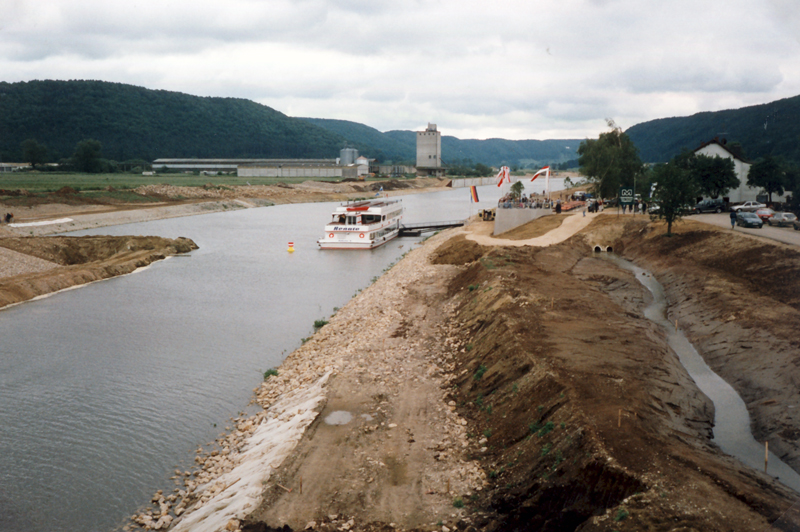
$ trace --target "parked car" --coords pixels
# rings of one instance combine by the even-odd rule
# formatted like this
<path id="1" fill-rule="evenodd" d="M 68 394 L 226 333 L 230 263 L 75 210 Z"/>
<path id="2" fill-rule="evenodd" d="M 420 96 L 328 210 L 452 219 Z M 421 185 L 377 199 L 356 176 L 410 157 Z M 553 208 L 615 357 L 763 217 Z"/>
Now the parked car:
<path id="1" fill-rule="evenodd" d="M 736 216 L 736 225 L 744 227 L 762 228 L 763 224 L 762 220 L 753 212 L 738 212 Z"/>
<path id="2" fill-rule="evenodd" d="M 792 222 L 792 224 L 795 230 L 800 230 L 800 219 L 796 219 L 796 220 Z"/>
<path id="3" fill-rule="evenodd" d="M 709 199 L 708 200 L 704 200 L 698 203 L 694 206 L 693 211 L 696 214 L 711 212 L 720 213 L 725 209 L 725 205 L 722 199 Z"/>
<path id="4" fill-rule="evenodd" d="M 755 211 L 755 213 L 760 219 L 761 217 L 762 222 L 767 222 L 769 218 L 771 218 L 776 212 L 769 208 L 763 208 Z"/>
<path id="5" fill-rule="evenodd" d="M 732 206 L 731 210 L 735 212 L 753 212 L 759 209 L 768 207 L 764 204 L 756 201 L 748 201 L 741 204 Z"/>
<path id="6" fill-rule="evenodd" d="M 787 212 L 778 212 L 771 217 L 767 219 L 767 223 L 771 226 L 776 225 L 780 227 L 786 226 L 787 227 L 793 225 L 793 223 L 797 221 L 797 218 L 795 214 Z"/>

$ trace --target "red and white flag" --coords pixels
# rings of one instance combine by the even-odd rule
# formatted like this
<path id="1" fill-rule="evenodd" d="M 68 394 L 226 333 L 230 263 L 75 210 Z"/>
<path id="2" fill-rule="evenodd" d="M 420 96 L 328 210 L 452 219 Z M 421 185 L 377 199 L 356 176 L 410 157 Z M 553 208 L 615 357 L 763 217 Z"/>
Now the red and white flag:
<path id="1" fill-rule="evenodd" d="M 510 174 L 510 168 L 506 166 L 502 166 L 499 171 L 496 177 L 498 188 L 502 185 L 504 181 L 508 181 L 508 183 L 511 183 Z"/>
<path id="2" fill-rule="evenodd" d="M 549 177 L 550 172 L 550 168 L 549 166 L 545 166 L 534 174 L 531 180 L 532 183 L 538 176 L 544 174 L 548 179 Z"/>

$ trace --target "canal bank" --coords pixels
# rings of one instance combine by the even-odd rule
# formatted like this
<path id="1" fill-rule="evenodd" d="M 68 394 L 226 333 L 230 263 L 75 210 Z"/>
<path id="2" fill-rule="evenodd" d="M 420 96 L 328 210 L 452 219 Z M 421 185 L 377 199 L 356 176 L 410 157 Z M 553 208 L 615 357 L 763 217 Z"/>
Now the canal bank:
<path id="1" fill-rule="evenodd" d="M 4 356 L 0 360 L 0 470 L 5 471 L 0 497 L 0 527 L 22 532 L 88 530 L 107 531 L 124 521 L 158 489 L 172 493 L 175 470 L 190 471 L 195 449 L 212 441 L 243 412 L 266 369 L 275 367 L 313 331 L 313 323 L 330 315 L 415 244 L 416 238 L 395 240 L 370 253 L 321 252 L 315 244 L 334 204 L 306 203 L 165 219 L 139 224 L 109 226 L 82 233 L 89 235 L 159 235 L 164 238 L 190 237 L 200 248 L 175 260 L 160 261 L 134 275 L 120 277 L 3 310 L 0 325 Z M 408 220 L 448 220 L 466 216 L 471 208 L 467 192 L 451 190 L 403 198 Z M 490 203 L 497 186 L 480 194 Z M 287 241 L 295 241 L 295 253 L 286 253 Z"/>
<path id="2" fill-rule="evenodd" d="M 265 409 L 264 419 L 290 420 L 308 414 L 276 405 L 286 390 L 314 387 L 321 377 L 327 384 L 302 437 L 280 463 L 271 463 L 258 508 L 212 521 L 231 530 L 267 530 L 287 526 L 294 530 L 487 530 L 527 529 L 538 530 L 768 530 L 771 524 L 790 531 L 798 525 L 790 511 L 798 496 L 773 479 L 721 453 L 712 440 L 714 407 L 696 386 L 670 347 L 663 331 L 642 316 L 650 295 L 633 274 L 594 257 L 592 243 L 603 242 L 630 254 L 635 247 L 630 226 L 602 217 L 582 233 L 552 247 L 484 247 L 461 236 L 470 228 L 432 237 L 350 302 L 296 352 L 255 392 Z M 217 468 L 219 452 L 202 458 L 201 484 L 190 484 L 199 501 L 216 490 L 205 474 Z M 219 489 L 238 485 L 242 476 L 232 472 Z M 242 417 L 237 430 L 245 433 L 257 423 Z M 216 506 L 212 494 L 201 505 L 203 509 Z M 190 529 L 203 530 L 203 519 L 197 519 Z M 243 443 L 243 452 L 257 448 Z"/>

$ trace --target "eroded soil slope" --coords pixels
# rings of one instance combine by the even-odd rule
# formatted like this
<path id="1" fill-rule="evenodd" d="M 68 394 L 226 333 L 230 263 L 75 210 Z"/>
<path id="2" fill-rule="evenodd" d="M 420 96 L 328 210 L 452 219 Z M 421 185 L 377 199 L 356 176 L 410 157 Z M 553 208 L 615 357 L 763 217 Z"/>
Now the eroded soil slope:
<path id="1" fill-rule="evenodd" d="M 82 237 L 18 237 L 0 238 L 0 247 L 14 252 L 2 255 L 6 261 L 18 261 L 23 264 L 19 274 L 0 277 L 0 308 L 70 287 L 127 273 L 170 255 L 185 253 L 198 248 L 194 242 L 185 238 L 139 237 L 86 236 Z M 26 257 L 34 257 L 38 268 L 26 268 Z M 49 269 L 40 266 L 49 262 L 53 267 Z"/>
<path id="2" fill-rule="evenodd" d="M 711 367 L 737 390 L 746 403 L 751 416 L 753 432 L 758 441 L 769 441 L 769 449 L 800 471 L 800 304 L 800 250 L 793 246 L 741 237 L 734 232 L 695 222 L 679 224 L 675 236 L 666 237 L 662 227 L 648 224 L 629 225 L 618 236 L 619 247 L 625 255 L 653 272 L 664 286 L 671 304 L 671 319 L 676 319 Z"/>
<path id="3" fill-rule="evenodd" d="M 498 248 L 469 264 L 451 284 L 451 296 L 461 302 L 448 332 L 459 356 L 451 391 L 469 425 L 475 456 L 480 458 L 489 480 L 489 488 L 474 496 L 473 506 L 479 518 L 476 524 L 482 530 L 765 530 L 794 502 L 794 495 L 774 481 L 721 455 L 709 442 L 714 410 L 707 398 L 698 391 L 656 327 L 640 315 L 648 295 L 630 273 L 592 256 L 582 235 L 558 246 L 544 249 Z M 444 249 L 441 257 L 456 257 L 456 249 Z M 451 248 L 464 245 L 454 239 Z"/>

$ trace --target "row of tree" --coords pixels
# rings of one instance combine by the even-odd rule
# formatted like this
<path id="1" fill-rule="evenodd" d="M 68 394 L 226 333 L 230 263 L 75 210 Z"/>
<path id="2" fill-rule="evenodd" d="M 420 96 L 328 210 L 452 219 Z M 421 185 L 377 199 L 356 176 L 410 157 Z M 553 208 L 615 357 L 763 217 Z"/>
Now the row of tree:
<path id="1" fill-rule="evenodd" d="M 99 141 L 92 139 L 85 139 L 78 142 L 72 155 L 69 159 L 63 160 L 58 164 L 60 169 L 70 169 L 87 173 L 115 172 L 118 166 L 115 162 L 102 159 L 102 146 Z M 47 162 L 47 147 L 34 139 L 27 139 L 20 144 L 23 155 L 23 162 L 29 162 L 34 170 Z"/>
<path id="2" fill-rule="evenodd" d="M 578 149 L 580 170 L 592 183 L 595 191 L 601 198 L 615 198 L 621 186 L 631 187 L 644 198 L 650 197 L 659 203 L 658 217 L 664 218 L 668 225 L 668 234 L 671 233 L 671 225 L 685 210 L 687 205 L 693 206 L 698 197 L 719 198 L 740 185 L 732 159 L 706 156 L 685 150 L 668 162 L 649 167 L 643 164 L 632 141 L 612 120 L 608 120 L 610 131 L 601 134 L 598 139 L 588 139 L 582 142 Z M 771 203 L 773 194 L 781 195 L 787 190 L 795 192 L 789 202 L 798 209 L 797 191 L 800 186 L 800 168 L 791 164 L 769 156 L 757 160 L 750 168 L 747 179 L 747 185 L 762 188 L 768 195 Z M 737 150 L 743 158 L 740 146 L 730 142 L 726 147 Z"/>

